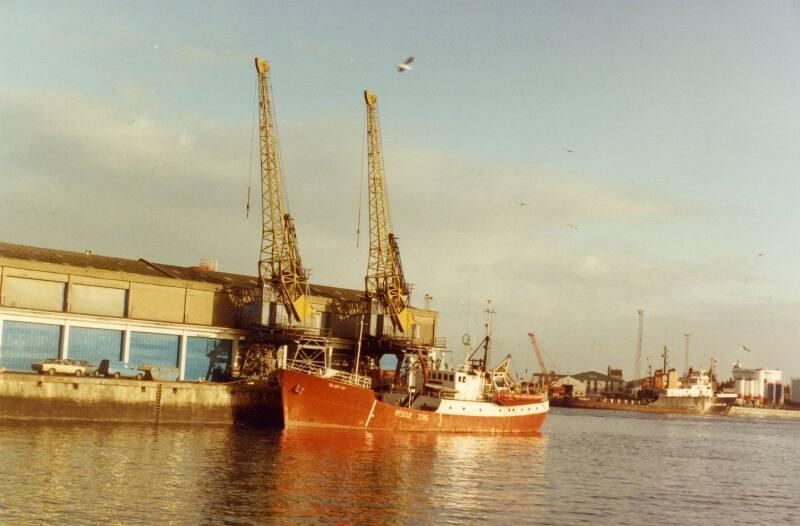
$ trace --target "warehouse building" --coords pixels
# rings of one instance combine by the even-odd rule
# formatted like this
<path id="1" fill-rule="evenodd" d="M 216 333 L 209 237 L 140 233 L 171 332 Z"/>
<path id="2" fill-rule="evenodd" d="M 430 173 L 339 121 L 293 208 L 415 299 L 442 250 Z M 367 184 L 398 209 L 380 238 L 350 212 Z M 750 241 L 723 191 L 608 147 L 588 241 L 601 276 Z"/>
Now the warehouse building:
<path id="1" fill-rule="evenodd" d="M 353 356 L 359 332 L 359 320 L 365 320 L 364 335 L 378 341 L 384 333 L 384 318 L 376 313 L 363 317 L 353 316 L 345 307 L 365 301 L 363 291 L 311 285 L 311 301 L 315 311 L 305 328 L 289 327 L 278 305 L 262 302 L 257 277 L 219 272 L 211 265 L 182 267 L 151 262 L 144 259 L 134 260 L 11 244 L 0 242 L 0 366 L 8 371 L 31 371 L 31 365 L 47 358 L 83 359 L 97 364 L 103 359 L 124 362 L 133 366 L 144 364 L 178 367 L 180 380 L 223 380 L 237 375 L 243 358 L 254 349 L 270 348 L 287 342 L 287 332 L 316 334 L 328 363 L 337 355 L 341 361 Z M 422 345 L 435 343 L 436 315 L 434 311 L 414 309 L 415 325 L 410 329 L 409 340 Z"/>

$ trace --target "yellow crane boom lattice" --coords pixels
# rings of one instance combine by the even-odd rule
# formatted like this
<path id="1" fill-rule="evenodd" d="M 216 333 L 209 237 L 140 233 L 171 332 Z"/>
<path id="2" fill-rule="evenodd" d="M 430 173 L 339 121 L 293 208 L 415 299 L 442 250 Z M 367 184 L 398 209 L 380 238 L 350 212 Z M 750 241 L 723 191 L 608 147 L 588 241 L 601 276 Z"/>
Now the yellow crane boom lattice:
<path id="1" fill-rule="evenodd" d="M 256 57 L 255 64 L 258 75 L 260 145 L 261 184 L 262 194 L 262 238 L 259 263 L 259 280 L 262 286 L 269 285 L 273 293 L 286 309 L 288 314 L 294 319 L 301 322 L 311 313 L 311 307 L 308 297 L 308 275 L 302 264 L 293 220 L 290 214 L 286 213 L 282 188 L 282 179 L 277 136 L 274 120 L 274 111 L 271 99 L 270 68 L 266 60 Z"/>
<path id="2" fill-rule="evenodd" d="M 368 170 L 369 220 L 370 225 L 369 236 L 370 240 L 368 268 L 365 283 L 367 296 L 378 300 L 390 316 L 395 329 L 402 333 L 407 331 L 413 320 L 408 304 L 409 287 L 404 278 L 396 236 L 390 232 L 389 217 L 385 184 L 381 138 L 377 108 L 377 97 L 367 89 L 364 93 L 367 111 Z"/>

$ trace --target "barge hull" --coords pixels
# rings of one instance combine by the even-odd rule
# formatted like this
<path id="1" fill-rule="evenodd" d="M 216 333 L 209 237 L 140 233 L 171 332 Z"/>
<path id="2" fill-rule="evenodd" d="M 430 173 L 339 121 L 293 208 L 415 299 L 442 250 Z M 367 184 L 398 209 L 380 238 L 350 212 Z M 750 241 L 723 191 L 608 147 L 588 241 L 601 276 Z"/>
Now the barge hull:
<path id="1" fill-rule="evenodd" d="M 570 408 L 622 411 L 659 414 L 705 415 L 726 415 L 730 409 L 730 406 L 725 404 L 716 404 L 706 407 L 698 405 L 690 406 L 673 405 L 613 403 L 601 401 L 587 400 L 567 400 L 561 399 L 552 402 L 554 406 Z"/>

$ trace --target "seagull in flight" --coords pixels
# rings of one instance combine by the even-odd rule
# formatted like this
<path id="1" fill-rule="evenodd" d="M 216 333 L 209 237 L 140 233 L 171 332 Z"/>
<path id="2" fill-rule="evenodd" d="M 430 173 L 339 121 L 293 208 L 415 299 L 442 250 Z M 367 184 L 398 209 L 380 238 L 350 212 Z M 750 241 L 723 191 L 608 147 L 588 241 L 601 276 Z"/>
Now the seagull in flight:
<path id="1" fill-rule="evenodd" d="M 743 345 L 742 346 L 743 350 L 748 352 L 752 352 L 751 351 L 747 346 Z"/>
<path id="2" fill-rule="evenodd" d="M 527 203 L 518 201 L 515 201 L 514 204 L 518 205 L 522 207 L 523 207 L 527 205 Z"/>
<path id="3" fill-rule="evenodd" d="M 564 152 L 565 151 L 568 153 L 575 153 L 575 151 L 567 148 L 564 148 Z"/>
<path id="4" fill-rule="evenodd" d="M 414 62 L 414 58 L 413 56 L 409 56 L 405 61 L 400 64 L 396 65 L 397 71 L 400 73 L 413 69 L 414 68 L 410 65 Z"/>
<path id="5" fill-rule="evenodd" d="M 578 226 L 573 224 L 566 224 L 566 226 L 575 230 L 579 229 L 578 228 Z"/>

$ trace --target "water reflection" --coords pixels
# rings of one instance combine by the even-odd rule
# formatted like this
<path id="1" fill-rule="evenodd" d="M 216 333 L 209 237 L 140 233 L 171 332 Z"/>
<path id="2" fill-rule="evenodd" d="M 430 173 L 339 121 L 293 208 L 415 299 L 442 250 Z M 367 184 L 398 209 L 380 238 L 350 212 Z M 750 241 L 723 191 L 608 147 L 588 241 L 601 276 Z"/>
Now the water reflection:
<path id="1" fill-rule="evenodd" d="M 792 438 L 800 429 L 800 423 L 776 423 L 729 419 L 663 418 L 574 412 L 561 415 L 555 412 L 542 435 L 520 437 L 305 430 L 269 431 L 235 427 L 200 427 L 87 424 L 0 423 L 0 522 L 12 524 L 302 524 L 311 523 L 360 524 L 480 524 L 529 523 L 641 524 L 643 515 L 658 516 L 660 524 L 716 523 L 723 515 L 728 524 L 750 524 L 754 515 L 762 522 L 800 523 L 795 500 L 795 474 L 800 464 Z M 751 487 L 769 489 L 754 494 Z"/>

